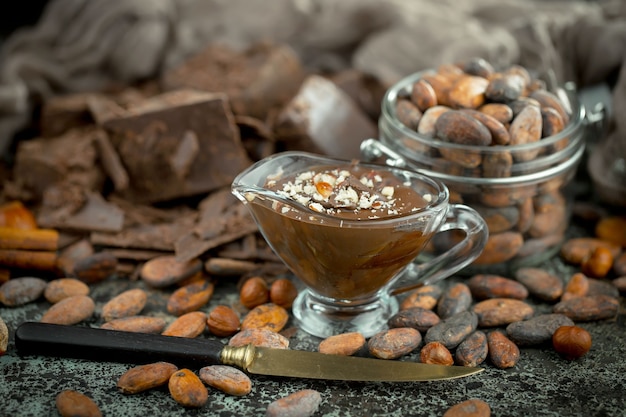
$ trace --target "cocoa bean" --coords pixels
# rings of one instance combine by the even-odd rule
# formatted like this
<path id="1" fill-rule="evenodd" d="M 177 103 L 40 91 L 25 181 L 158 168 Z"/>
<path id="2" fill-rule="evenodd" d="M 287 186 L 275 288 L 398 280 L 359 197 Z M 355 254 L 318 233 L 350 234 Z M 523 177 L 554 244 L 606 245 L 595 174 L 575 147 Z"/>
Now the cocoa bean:
<path id="1" fill-rule="evenodd" d="M 199 372 L 200 379 L 206 384 L 227 394 L 235 396 L 244 396 L 251 392 L 252 387 L 252 383 L 249 377 L 244 372 L 230 366 L 220 365 L 212 365 L 201 368 Z"/>
<path id="2" fill-rule="evenodd" d="M 478 322 L 478 318 L 476 314 L 470 311 L 465 311 L 445 319 L 428 329 L 424 337 L 425 343 L 436 341 L 440 342 L 449 349 L 452 349 L 459 345 L 465 338 L 477 329 Z"/>
<path id="3" fill-rule="evenodd" d="M 420 112 L 420 118 L 422 112 L 424 112 L 428 109 L 437 105 L 437 97 L 435 91 L 431 85 L 425 80 L 421 79 L 414 83 L 411 90 L 410 99 Z"/>
<path id="4" fill-rule="evenodd" d="M 518 222 L 520 213 L 518 208 L 514 206 L 499 208 L 495 208 L 478 205 L 474 205 L 473 207 L 481 216 L 487 224 L 490 233 L 501 233 L 513 229 Z"/>
<path id="5" fill-rule="evenodd" d="M 406 99 L 402 99 L 397 102 L 395 109 L 395 113 L 398 120 L 405 126 L 414 131 L 417 131 L 417 128 L 422 117 L 422 113 L 418 107 L 414 103 Z"/>
<path id="6" fill-rule="evenodd" d="M 459 76 L 448 91 L 448 101 L 450 106 L 454 108 L 458 108 L 475 109 L 481 106 L 485 101 L 485 92 L 489 83 L 487 79 L 477 76 L 473 76 L 468 74 Z"/>
<path id="7" fill-rule="evenodd" d="M 478 110 L 481 112 L 490 116 L 494 118 L 504 125 L 510 123 L 513 118 L 513 113 L 512 109 L 508 105 L 500 103 L 488 103 L 481 106 Z"/>
<path id="8" fill-rule="evenodd" d="M 0 302 L 8 307 L 16 307 L 38 300 L 43 294 L 48 283 L 42 279 L 34 277 L 20 277 L 18 278 L 11 279 L 0 286 Z"/>
<path id="9" fill-rule="evenodd" d="M 508 74 L 500 73 L 491 78 L 485 92 L 485 95 L 487 99 L 493 102 L 497 102 L 506 103 L 518 99 L 524 91 L 525 83 L 523 78 L 516 74 Z"/>
<path id="10" fill-rule="evenodd" d="M 491 152 L 484 155 L 482 159 L 482 176 L 486 178 L 505 178 L 510 177 L 513 164 L 513 158 L 510 152 L 506 151 L 500 152 Z"/>
<path id="11" fill-rule="evenodd" d="M 69 390 L 64 390 L 56 395 L 55 402 L 58 413 L 63 417 L 73 417 L 77 416 L 86 417 L 101 417 L 102 415 L 101 411 L 96 403 L 89 396 L 77 391 L 67 389 Z"/>
<path id="12" fill-rule="evenodd" d="M 491 134 L 487 128 L 481 123 L 469 115 L 461 111 L 455 110 L 451 110 L 440 115 L 435 123 L 435 136 L 444 141 L 452 143 L 470 146 L 488 146 L 491 142 Z"/>
<path id="13" fill-rule="evenodd" d="M 599 247 L 604 247 L 610 250 L 614 258 L 620 255 L 621 249 L 619 245 L 598 238 L 588 237 L 580 237 L 578 238 L 572 238 L 566 241 L 563 245 L 560 253 L 563 259 L 568 262 L 575 265 L 580 265 L 584 260 L 588 258 L 595 249 Z"/>
<path id="14" fill-rule="evenodd" d="M 510 323 L 506 328 L 506 333 L 511 340 L 519 346 L 530 346 L 548 343 L 552 340 L 552 336 L 555 330 L 561 326 L 569 326 L 574 325 L 574 321 L 562 314 L 542 314 L 526 320 Z"/>
<path id="15" fill-rule="evenodd" d="M 194 338 L 203 333 L 206 328 L 206 320 L 207 318 L 205 313 L 200 311 L 194 311 L 181 315 L 166 327 L 162 334 L 166 336 L 172 336 Z"/>
<path id="16" fill-rule="evenodd" d="M 565 125 L 569 122 L 569 115 L 564 106 L 561 100 L 553 93 L 543 89 L 533 91 L 529 94 L 529 98 L 537 100 L 542 108 L 552 108 L 558 112 L 562 119 Z"/>
<path id="17" fill-rule="evenodd" d="M 591 296 L 596 295 L 604 295 L 615 298 L 619 298 L 619 291 L 610 281 L 599 279 L 588 278 L 588 290 L 587 295 Z"/>
<path id="18" fill-rule="evenodd" d="M 524 239 L 521 233 L 509 231 L 490 235 L 482 252 L 473 263 L 476 265 L 491 265 L 505 262 L 515 257 L 523 245 Z"/>
<path id="19" fill-rule="evenodd" d="M 1 316 L 0 319 L 0 356 L 4 355 L 6 353 L 8 346 L 9 337 L 9 333 L 8 328 Z"/>
<path id="20" fill-rule="evenodd" d="M 454 359 L 451 353 L 442 343 L 435 341 L 426 344 L 420 351 L 420 362 L 427 364 L 433 364 L 450 366 L 454 364 Z"/>
<path id="21" fill-rule="evenodd" d="M 195 259 L 185 262 L 178 261 L 175 256 L 167 255 L 151 259 L 144 264 L 139 272 L 142 280 L 152 287 L 157 288 L 164 288 L 179 282 L 189 277 L 202 270 L 203 264 L 199 259 Z"/>
<path id="22" fill-rule="evenodd" d="M 260 347 L 265 347 L 277 349 L 287 349 L 289 346 L 289 339 L 278 333 L 265 329 L 248 329 L 239 332 L 232 336 L 228 343 L 229 346 L 239 347 L 249 344 Z"/>
<path id="23" fill-rule="evenodd" d="M 443 415 L 443 417 L 491 417 L 491 410 L 489 405 L 485 401 L 478 399 L 470 399 L 454 405 L 448 409 L 446 411 Z"/>
<path id="24" fill-rule="evenodd" d="M 626 276 L 626 251 L 620 255 L 616 258 L 614 258 L 613 271 L 614 272 L 616 276 L 620 277 L 621 276 Z"/>
<path id="25" fill-rule="evenodd" d="M 53 304 L 67 297 L 77 295 L 89 295 L 90 289 L 85 283 L 77 279 L 71 278 L 60 278 L 48 282 L 46 286 L 43 294 L 47 301 Z"/>
<path id="26" fill-rule="evenodd" d="M 564 288 L 563 281 L 557 276 L 539 268 L 525 267 L 517 270 L 514 274 L 515 279 L 524 285 L 532 295 L 542 300 L 550 302 L 558 300 L 562 295 Z"/>
<path id="27" fill-rule="evenodd" d="M 440 318 L 444 319 L 455 315 L 469 309 L 473 301 L 469 287 L 464 283 L 455 283 L 445 290 L 439 300 L 437 307 L 437 313 Z"/>
<path id="28" fill-rule="evenodd" d="M 510 138 L 509 144 L 513 146 L 530 144 L 538 142 L 541 138 L 542 128 L 542 119 L 540 109 L 534 106 L 526 106 L 513 120 L 509 128 Z M 513 156 L 514 160 L 519 161 L 528 161 L 533 159 L 538 155 L 539 149 L 514 152 Z"/>
<path id="29" fill-rule="evenodd" d="M 528 289 L 520 283 L 511 279 L 496 275 L 488 274 L 479 274 L 471 277 L 467 282 L 467 284 L 474 298 L 481 300 L 492 298 L 511 298 L 521 300 L 528 298 Z"/>
<path id="30" fill-rule="evenodd" d="M 389 327 L 393 328 L 402 327 L 408 327 L 413 328 L 421 332 L 426 332 L 431 327 L 439 323 L 440 322 L 440 318 L 434 311 L 418 307 L 402 310 L 401 310 L 390 318 L 388 322 Z"/>
<path id="31" fill-rule="evenodd" d="M 510 134 L 505 125 L 495 118 L 483 112 L 476 110 L 468 109 L 462 110 L 473 117 L 487 128 L 491 134 L 492 141 L 491 144 L 494 145 L 507 145 L 510 141 Z"/>
<path id="32" fill-rule="evenodd" d="M 285 397 L 276 400 L 269 404 L 266 410 L 265 417 L 278 417 L 289 416 L 308 417 L 314 415 L 318 409 L 322 400 L 321 395 L 318 391 L 310 389 L 302 389 L 304 390 L 297 391 Z"/>
<path id="33" fill-rule="evenodd" d="M 179 288 L 170 295 L 167 304 L 167 311 L 171 314 L 178 316 L 194 311 L 198 310 L 207 304 L 213 295 L 214 289 L 214 284 L 208 280 L 202 279 L 202 280 L 188 284 Z"/>
<path id="34" fill-rule="evenodd" d="M 144 290 L 137 288 L 122 292 L 103 305 L 101 315 L 104 321 L 108 321 L 125 317 L 134 316 L 140 313 L 147 303 L 147 294 Z"/>
<path id="35" fill-rule="evenodd" d="M 369 339 L 368 344 L 369 353 L 373 356 L 380 359 L 396 359 L 409 353 L 416 349 L 420 344 L 422 340 L 421 334 L 416 329 L 410 328 L 395 328 L 383 331 L 376 334 Z"/>
<path id="36" fill-rule="evenodd" d="M 488 356 L 493 365 L 500 369 L 504 369 L 514 367 L 518 362 L 520 358 L 520 352 L 519 347 L 500 330 L 495 330 L 487 333 L 488 352 Z"/>
<path id="37" fill-rule="evenodd" d="M 95 310 L 95 302 L 88 296 L 82 295 L 79 295 L 66 298 L 51 306 L 43 315 L 40 320 L 43 323 L 70 325 L 76 324 L 91 318 Z"/>
<path id="38" fill-rule="evenodd" d="M 432 285 L 426 285 L 408 293 L 404 299 L 400 302 L 400 310 L 416 307 L 432 310 L 436 305 L 442 293 L 442 290 L 440 286 Z"/>
<path id="39" fill-rule="evenodd" d="M 100 327 L 104 329 L 142 333 L 160 334 L 165 328 L 167 323 L 162 317 L 137 316 L 130 316 L 112 320 L 104 323 Z"/>
<path id="40" fill-rule="evenodd" d="M 162 386 L 167 384 L 172 374 L 179 369 L 176 365 L 166 362 L 157 362 L 148 364 L 136 366 L 126 371 L 117 381 L 117 387 L 123 394 L 134 394 Z"/>
<path id="41" fill-rule="evenodd" d="M 245 315 L 241 323 L 241 329 L 245 330 L 254 328 L 259 329 L 266 329 L 276 332 L 280 332 L 284 327 L 289 319 L 289 314 L 286 309 L 275 304 L 271 303 L 267 303 L 254 308 Z"/>
<path id="42" fill-rule="evenodd" d="M 361 333 L 355 332 L 349 332 L 335 335 L 328 337 L 320 342 L 317 350 L 321 353 L 348 356 L 353 355 L 366 345 L 366 339 Z"/>
<path id="43" fill-rule="evenodd" d="M 510 323 L 527 319 L 533 316 L 534 312 L 534 308 L 530 305 L 520 300 L 504 298 L 494 298 L 481 301 L 474 305 L 472 310 L 476 313 L 479 327 L 491 327 L 507 325 Z"/>
<path id="44" fill-rule="evenodd" d="M 463 63 L 461 68 L 465 73 L 482 77 L 488 79 L 495 73 L 495 70 L 491 63 L 483 58 L 471 58 Z"/>
<path id="45" fill-rule="evenodd" d="M 418 125 L 418 129 L 417 130 L 420 135 L 427 137 L 435 137 L 436 129 L 436 123 L 440 116 L 448 111 L 453 110 L 449 107 L 441 105 L 437 105 L 426 110 L 423 114 Z"/>
<path id="46" fill-rule="evenodd" d="M 460 366 L 466 366 L 475 367 L 484 362 L 488 355 L 487 337 L 485 333 L 477 329 L 464 339 L 457 347 L 455 351 L 455 362 Z"/>
<path id="47" fill-rule="evenodd" d="M 552 313 L 562 314 L 567 316 L 575 322 L 595 321 L 614 318 L 617 314 L 619 310 L 619 302 L 616 298 L 604 295 L 594 295 L 592 296 L 585 296 L 572 298 L 567 300 L 561 301 L 553 306 Z"/>
<path id="48" fill-rule="evenodd" d="M 168 386 L 170 394 L 175 401 L 184 407 L 195 408 L 199 408 L 205 405 L 208 400 L 208 390 L 198 376 L 192 371 L 188 369 L 180 369 L 172 374 L 168 382 Z"/>
<path id="49" fill-rule="evenodd" d="M 626 247 L 626 216 L 608 216 L 599 220 L 595 228 L 595 235 L 601 239 L 610 242 L 615 245 L 623 247 Z"/>
<path id="50" fill-rule="evenodd" d="M 542 125 L 542 137 L 547 137 L 555 135 L 561 132 L 565 128 L 565 123 L 560 114 L 556 109 L 549 107 L 541 107 Z"/>

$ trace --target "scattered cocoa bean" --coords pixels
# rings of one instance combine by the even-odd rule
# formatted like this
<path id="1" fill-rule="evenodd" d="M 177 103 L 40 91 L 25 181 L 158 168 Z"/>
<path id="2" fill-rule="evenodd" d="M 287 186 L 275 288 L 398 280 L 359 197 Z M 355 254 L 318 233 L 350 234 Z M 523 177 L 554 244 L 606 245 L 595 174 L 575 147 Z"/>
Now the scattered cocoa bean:
<path id="1" fill-rule="evenodd" d="M 230 307 L 223 305 L 219 305 L 212 309 L 207 318 L 207 325 L 210 332 L 219 337 L 225 337 L 230 336 L 239 331 L 240 325 L 240 319 L 237 313 Z"/>
<path id="2" fill-rule="evenodd" d="M 500 330 L 495 330 L 487 333 L 488 352 L 488 356 L 490 360 L 497 368 L 502 369 L 514 367 L 518 363 L 520 356 L 520 352 L 519 347 Z"/>
<path id="3" fill-rule="evenodd" d="M 206 321 L 207 317 L 205 313 L 200 311 L 193 311 L 180 316 L 166 327 L 162 334 L 166 336 L 172 336 L 194 338 L 203 333 L 206 328 Z"/>
<path id="4" fill-rule="evenodd" d="M 282 417 L 287 416 L 308 417 L 313 415 L 317 411 L 322 400 L 321 395 L 318 391 L 310 389 L 305 389 L 293 393 L 285 397 L 276 400 L 269 404 L 266 411 L 266 417 Z"/>
<path id="5" fill-rule="evenodd" d="M 442 320 L 441 322 L 429 328 L 425 335 L 424 340 L 427 343 L 435 341 L 440 342 L 449 349 L 452 349 L 459 345 L 466 337 L 476 330 L 478 323 L 478 317 L 473 311 L 464 311 Z"/>
<path id="6" fill-rule="evenodd" d="M 441 343 L 436 341 L 426 343 L 421 349 L 420 352 L 420 363 L 443 365 L 450 366 L 454 364 L 454 360 L 452 355 L 450 351 Z"/>
<path id="7" fill-rule="evenodd" d="M 416 329 L 408 328 L 395 328 L 382 331 L 371 337 L 368 342 L 368 348 L 371 355 L 380 359 L 396 359 L 409 353 L 416 349 L 422 341 L 421 334 Z"/>
<path id="8" fill-rule="evenodd" d="M 47 283 L 43 294 L 47 301 L 53 304 L 58 302 L 67 297 L 77 295 L 89 295 L 90 290 L 89 286 L 82 281 L 74 278 L 58 278 Z"/>
<path id="9" fill-rule="evenodd" d="M 617 314 L 619 310 L 619 302 L 616 298 L 604 295 L 594 295 L 592 296 L 585 296 L 572 298 L 567 300 L 561 301 L 553 306 L 552 313 L 562 314 L 567 316 L 575 322 L 595 321 L 614 318 Z"/>
<path id="10" fill-rule="evenodd" d="M 420 112 L 420 117 L 422 112 L 426 111 L 427 109 L 437 105 L 437 97 L 435 91 L 431 85 L 426 80 L 420 79 L 412 85 L 410 99 L 417 107 Z M 417 126 L 416 123 L 414 130 Z"/>
<path id="11" fill-rule="evenodd" d="M 607 248 L 612 254 L 614 258 L 618 256 L 622 249 L 617 245 L 610 242 L 598 238 L 588 237 L 580 237 L 578 238 L 571 238 L 564 243 L 561 249 L 560 254 L 565 261 L 575 265 L 581 265 L 584 260 L 589 258 L 591 254 L 596 248 L 601 247 Z"/>
<path id="12" fill-rule="evenodd" d="M 205 405 L 208 400 L 208 390 L 198 376 L 192 371 L 185 368 L 174 372 L 170 377 L 168 383 L 168 387 L 170 394 L 175 401 L 184 407 L 195 408 L 199 408 Z"/>
<path id="13" fill-rule="evenodd" d="M 511 232 L 506 232 L 490 235 L 483 251 L 474 262 L 475 265 L 490 265 L 497 264 L 508 261 L 517 255 L 524 242 L 524 239 L 521 233 L 509 231 Z"/>
<path id="14" fill-rule="evenodd" d="M 620 255 L 616 258 L 614 260 L 613 270 L 616 276 L 620 277 L 621 276 L 626 276 L 626 251 Z"/>
<path id="15" fill-rule="evenodd" d="M 347 356 L 351 356 L 363 348 L 366 343 L 366 339 L 361 333 L 355 332 L 348 332 L 327 337 L 319 343 L 318 350 L 321 353 Z"/>
<path id="16" fill-rule="evenodd" d="M 485 401 L 478 399 L 470 399 L 465 401 L 458 403 L 447 409 L 443 416 L 444 417 L 491 417 L 491 409 L 489 405 Z"/>
<path id="17" fill-rule="evenodd" d="M 273 331 L 265 329 L 247 329 L 239 332 L 232 336 L 228 343 L 229 346 L 239 347 L 249 344 L 259 347 L 265 347 L 279 349 L 287 349 L 289 346 L 289 339 L 282 335 Z"/>
<path id="18" fill-rule="evenodd" d="M 1 316 L 0 318 L 0 356 L 4 355 L 6 352 L 8 347 L 9 335 L 8 328 Z"/>
<path id="19" fill-rule="evenodd" d="M 570 278 L 565 287 L 564 292 L 561 297 L 561 300 L 567 300 L 575 297 L 579 297 L 587 295 L 589 290 L 589 279 L 582 273 L 574 273 Z"/>
<path id="20" fill-rule="evenodd" d="M 212 282 L 203 279 L 183 286 L 174 291 L 170 296 L 167 303 L 167 311 L 171 314 L 178 316 L 197 310 L 206 305 L 212 297 L 214 290 L 214 285 Z"/>
<path id="21" fill-rule="evenodd" d="M 526 287 L 520 283 L 511 279 L 496 275 L 488 274 L 478 274 L 471 277 L 467 282 L 469 288 L 473 297 L 479 300 L 491 298 L 510 298 L 522 300 L 526 299 L 529 293 Z"/>
<path id="22" fill-rule="evenodd" d="M 557 276 L 539 268 L 525 267 L 517 270 L 514 274 L 515 279 L 524 285 L 532 295 L 542 300 L 550 302 L 558 300 L 561 296 L 564 290 L 564 285 L 562 280 Z"/>
<path id="23" fill-rule="evenodd" d="M 206 384 L 227 394 L 237 396 L 244 396 L 251 392 L 252 387 L 252 383 L 249 377 L 243 372 L 231 366 L 219 365 L 213 365 L 209 366 L 206 366 L 200 369 L 199 374 L 200 379 Z"/>
<path id="24" fill-rule="evenodd" d="M 185 262 L 178 261 L 174 255 L 166 255 L 154 258 L 146 262 L 142 267 L 140 271 L 140 277 L 150 286 L 156 288 L 164 288 L 177 283 L 189 277 L 202 270 L 203 264 L 199 259 L 195 259 Z"/>
<path id="25" fill-rule="evenodd" d="M 122 331 L 142 333 L 160 334 L 166 326 L 166 321 L 160 317 L 138 316 L 130 316 L 112 320 L 104 323 L 100 327 L 104 329 Z"/>
<path id="26" fill-rule="evenodd" d="M 487 338 L 485 333 L 477 329 L 464 339 L 457 347 L 455 351 L 455 362 L 460 366 L 466 366 L 475 367 L 484 362 L 488 355 L 488 351 Z"/>
<path id="27" fill-rule="evenodd" d="M 588 278 L 589 287 L 587 295 L 598 295 L 603 294 L 615 298 L 619 298 L 619 292 L 617 289 L 610 281 L 602 279 L 598 279 Z"/>
<path id="28" fill-rule="evenodd" d="M 88 319 L 92 316 L 95 310 L 95 303 L 91 297 L 84 295 L 78 295 L 66 298 L 51 306 L 43 315 L 40 320 L 43 323 L 71 325 L 79 323 Z"/>
<path id="29" fill-rule="evenodd" d="M 23 305 L 37 300 L 42 296 L 48 283 L 42 279 L 34 277 L 20 277 L 9 280 L 0 286 L 0 302 L 8 307 L 14 307 Z"/>
<path id="30" fill-rule="evenodd" d="M 152 389 L 167 384 L 172 374 L 179 369 L 176 365 L 166 362 L 157 362 L 148 364 L 136 366 L 126 371 L 117 381 L 117 387 L 123 394 L 134 394 Z"/>
<path id="31" fill-rule="evenodd" d="M 550 341 L 555 330 L 561 326 L 574 325 L 574 321 L 562 314 L 541 314 L 526 320 L 510 323 L 506 328 L 507 336 L 515 343 L 519 346 L 528 346 L 539 345 Z"/>
<path id="32" fill-rule="evenodd" d="M 612 285 L 616 287 L 617 290 L 622 294 L 626 292 L 626 276 L 621 276 L 611 281 Z"/>
<path id="33" fill-rule="evenodd" d="M 109 321 L 125 317 L 134 316 L 140 313 L 144 308 L 147 302 L 147 293 L 143 290 L 139 288 L 135 288 L 124 291 L 105 303 L 102 309 L 101 315 L 104 321 Z"/>
<path id="34" fill-rule="evenodd" d="M 439 300 L 437 307 L 437 313 L 440 318 L 444 319 L 452 316 L 469 309 L 473 301 L 470 289 L 465 283 L 458 282 L 452 285 L 447 289 L 443 293 Z"/>
<path id="35" fill-rule="evenodd" d="M 55 397 L 55 402 L 57 410 L 62 417 L 74 417 L 78 416 L 85 417 L 101 417 L 102 414 L 97 404 L 90 398 L 84 394 L 74 390 L 63 390 Z"/>
<path id="36" fill-rule="evenodd" d="M 276 332 L 280 332 L 284 327 L 289 319 L 289 314 L 286 309 L 275 304 L 271 303 L 267 303 L 255 307 L 244 316 L 241 322 L 241 329 L 244 330 L 255 328 L 260 329 L 266 329 Z"/>
<path id="37" fill-rule="evenodd" d="M 438 324 L 441 320 L 437 314 L 431 310 L 418 307 L 410 308 L 409 309 L 401 310 L 391 317 L 388 322 L 389 327 L 393 328 L 404 327 L 411 327 L 421 332 L 425 332 L 434 325 Z"/>
<path id="38" fill-rule="evenodd" d="M 434 285 L 426 285 L 409 292 L 400 304 L 400 310 L 409 309 L 409 308 L 418 307 L 431 310 L 436 306 L 442 293 L 441 287 Z"/>
<path id="39" fill-rule="evenodd" d="M 473 306 L 473 310 L 477 315 L 479 327 L 491 327 L 507 325 L 510 323 L 527 319 L 533 316 L 534 312 L 534 308 L 530 305 L 521 300 L 502 298 L 494 298 L 479 302 Z"/>

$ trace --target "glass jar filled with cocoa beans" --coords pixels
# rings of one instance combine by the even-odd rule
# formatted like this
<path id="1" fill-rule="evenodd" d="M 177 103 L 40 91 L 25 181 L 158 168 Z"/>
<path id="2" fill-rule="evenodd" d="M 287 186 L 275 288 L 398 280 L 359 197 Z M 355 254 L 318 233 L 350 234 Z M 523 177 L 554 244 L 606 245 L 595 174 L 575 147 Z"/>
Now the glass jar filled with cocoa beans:
<path id="1" fill-rule="evenodd" d="M 585 150 L 585 110 L 577 99 L 574 88 L 548 88 L 547 83 L 533 76 L 526 68 L 516 65 L 497 71 L 486 60 L 474 59 L 460 64 L 443 65 L 434 70 L 419 72 L 406 77 L 391 87 L 384 96 L 379 124 L 380 138 L 365 140 L 360 147 L 364 159 L 415 170 L 444 182 L 450 190 L 451 202 L 469 205 L 480 213 L 488 225 L 490 237 L 481 255 L 467 270 L 500 272 L 537 264 L 558 252 L 571 218 L 572 196 L 569 189 Z M 433 252 L 444 250 L 460 237 L 451 232 L 438 235 L 430 247 Z"/>

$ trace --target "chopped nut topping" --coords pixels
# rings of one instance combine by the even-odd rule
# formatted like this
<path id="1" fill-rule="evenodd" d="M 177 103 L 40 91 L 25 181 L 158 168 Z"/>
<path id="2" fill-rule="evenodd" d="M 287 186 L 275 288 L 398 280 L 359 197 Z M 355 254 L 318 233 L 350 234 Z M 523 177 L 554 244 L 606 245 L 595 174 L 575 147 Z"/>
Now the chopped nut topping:
<path id="1" fill-rule="evenodd" d="M 285 178 L 280 178 L 280 174 L 274 175 L 267 180 L 266 187 L 273 189 L 280 195 L 297 202 L 315 212 L 341 216 L 349 216 L 358 219 L 374 219 L 395 216 L 412 212 L 424 206 L 412 204 L 396 197 L 400 195 L 407 195 L 406 191 L 398 194 L 397 189 L 410 187 L 396 177 L 389 173 L 385 174 L 354 164 L 348 169 L 344 168 L 322 167 L 315 169 L 307 170 Z M 280 211 L 285 214 L 288 210 L 283 206 Z M 424 203 L 424 199 L 420 198 L 411 202 L 419 201 Z"/>

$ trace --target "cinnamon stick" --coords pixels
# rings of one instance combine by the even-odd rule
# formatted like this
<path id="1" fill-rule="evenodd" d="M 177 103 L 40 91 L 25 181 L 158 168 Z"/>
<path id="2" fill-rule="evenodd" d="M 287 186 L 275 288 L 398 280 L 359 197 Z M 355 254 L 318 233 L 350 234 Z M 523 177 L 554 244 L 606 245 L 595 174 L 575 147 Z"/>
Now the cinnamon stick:
<path id="1" fill-rule="evenodd" d="M 59 235 L 58 231 L 51 229 L 39 229 L 27 230 L 4 227 L 0 227 L 0 249 L 17 249 L 30 250 L 55 251 L 58 249 Z"/>
<path id="2" fill-rule="evenodd" d="M 30 269 L 48 271 L 52 271 L 56 269 L 57 261 L 57 253 L 48 251 L 12 250 L 14 249 L 0 249 L 0 266 L 11 268 Z"/>

